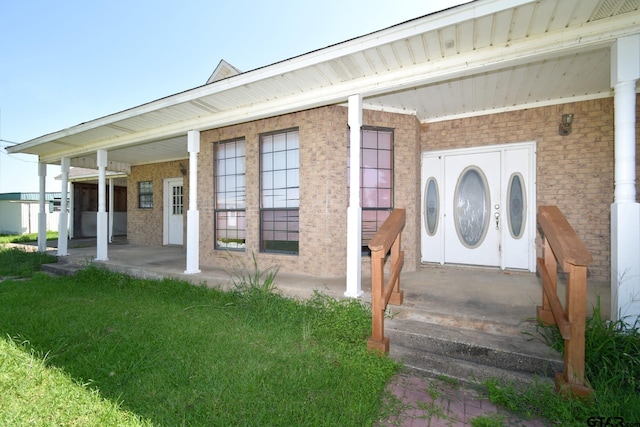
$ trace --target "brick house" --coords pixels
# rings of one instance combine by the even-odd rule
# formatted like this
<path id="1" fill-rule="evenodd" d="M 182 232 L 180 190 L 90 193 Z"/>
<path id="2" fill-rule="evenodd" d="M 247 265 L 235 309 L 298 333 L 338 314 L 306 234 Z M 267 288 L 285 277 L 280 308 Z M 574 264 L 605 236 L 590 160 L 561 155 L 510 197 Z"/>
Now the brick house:
<path id="1" fill-rule="evenodd" d="M 557 205 L 595 257 L 589 271 L 591 280 L 612 281 L 612 313 L 640 314 L 640 209 L 637 200 L 637 82 L 640 77 L 640 13 L 637 1 L 561 0 L 478 0 L 244 73 L 223 61 L 205 85 L 12 147 L 8 151 L 38 154 L 42 164 L 62 164 L 63 178 L 70 165 L 99 168 L 102 188 L 107 170 L 127 174 L 127 237 L 131 243 L 143 245 L 186 245 L 186 273 L 197 273 L 201 266 L 226 264 L 229 252 L 241 257 L 256 255 L 261 265 L 279 264 L 281 271 L 326 277 L 346 276 L 346 296 L 359 296 L 361 270 L 370 267 L 365 250 L 367 241 L 393 208 L 406 208 L 408 220 L 403 233 L 406 272 L 415 270 L 423 263 L 478 265 L 535 272 L 541 241 L 536 225 L 536 206 Z M 108 259 L 108 243 L 103 236 L 106 218 L 104 195 L 99 195 L 97 259 Z"/>

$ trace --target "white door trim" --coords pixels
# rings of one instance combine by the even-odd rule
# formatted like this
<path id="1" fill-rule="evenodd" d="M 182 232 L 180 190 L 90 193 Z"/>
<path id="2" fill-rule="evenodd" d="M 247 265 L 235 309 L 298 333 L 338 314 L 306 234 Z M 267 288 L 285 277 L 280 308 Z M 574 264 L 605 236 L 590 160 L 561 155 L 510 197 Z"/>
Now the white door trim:
<path id="1" fill-rule="evenodd" d="M 488 145 L 476 147 L 460 148 L 429 151 L 424 151 L 422 155 L 446 155 L 469 154 L 500 151 L 509 149 L 529 147 L 536 148 L 537 142 L 535 141 L 528 141 L 524 142 L 511 143 Z"/>

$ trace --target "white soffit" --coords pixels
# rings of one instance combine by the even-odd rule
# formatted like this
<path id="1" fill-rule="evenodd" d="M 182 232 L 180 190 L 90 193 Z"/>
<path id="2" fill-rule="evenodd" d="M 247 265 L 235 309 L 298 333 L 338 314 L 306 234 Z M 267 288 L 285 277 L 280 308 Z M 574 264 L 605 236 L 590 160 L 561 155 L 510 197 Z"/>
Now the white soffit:
<path id="1" fill-rule="evenodd" d="M 233 76 L 184 92 L 26 142 L 8 150 L 38 154 L 45 161 L 54 162 L 62 156 L 80 156 L 107 147 L 110 156 L 136 164 L 186 157 L 185 135 L 189 129 L 204 130 L 319 106 L 343 103 L 352 93 L 361 93 L 367 107 L 416 115 L 420 121 L 426 122 L 599 97 L 610 96 L 609 79 L 610 66 L 609 47 L 616 37 L 638 32 L 640 0 L 478 0 L 252 71 Z"/>

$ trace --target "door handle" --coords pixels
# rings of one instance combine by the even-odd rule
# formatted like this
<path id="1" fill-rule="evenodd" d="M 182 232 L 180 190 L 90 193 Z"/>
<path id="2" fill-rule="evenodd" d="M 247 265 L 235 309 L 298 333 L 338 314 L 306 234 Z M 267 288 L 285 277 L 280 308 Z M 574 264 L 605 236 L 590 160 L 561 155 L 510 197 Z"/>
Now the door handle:
<path id="1" fill-rule="evenodd" d="M 499 212 L 495 212 L 494 217 L 495 215 L 496 226 L 496 230 L 499 230 L 499 224 L 500 214 Z"/>

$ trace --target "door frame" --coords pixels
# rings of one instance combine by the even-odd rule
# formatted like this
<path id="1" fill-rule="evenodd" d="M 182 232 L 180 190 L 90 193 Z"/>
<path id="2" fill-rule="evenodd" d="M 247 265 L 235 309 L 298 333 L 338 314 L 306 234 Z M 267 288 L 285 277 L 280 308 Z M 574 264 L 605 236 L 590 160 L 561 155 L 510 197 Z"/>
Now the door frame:
<path id="1" fill-rule="evenodd" d="M 184 177 L 176 177 L 172 178 L 165 178 L 163 181 L 163 245 L 169 245 L 169 239 L 170 227 L 169 227 L 171 211 L 172 195 L 171 191 L 169 191 L 172 184 L 178 184 L 184 186 Z M 183 229 L 182 236 L 182 245 L 184 245 L 184 231 Z M 184 212 L 183 215 L 183 222 L 182 227 L 184 228 Z"/>
<path id="2" fill-rule="evenodd" d="M 440 212 L 438 220 L 441 233 L 439 237 L 433 239 L 439 253 L 438 259 L 434 261 L 425 261 L 425 242 L 427 238 L 425 219 L 425 189 L 426 181 L 429 177 L 434 175 L 439 182 L 439 192 L 444 191 L 445 185 L 444 157 L 451 155 L 469 155 L 493 152 L 501 152 L 501 176 L 500 181 L 501 188 L 500 193 L 501 206 L 507 206 L 507 189 L 502 187 L 510 177 L 506 177 L 505 153 L 509 150 L 528 149 L 528 178 L 525 183 L 527 199 L 526 215 L 527 221 L 527 229 L 522 237 L 528 239 L 527 270 L 531 272 L 536 272 L 537 189 L 536 184 L 537 180 L 536 171 L 537 141 L 529 141 L 490 145 L 475 147 L 427 151 L 422 152 L 421 160 L 420 204 L 421 244 L 421 263 L 429 263 L 436 262 L 442 265 L 445 264 L 444 253 L 444 247 L 447 236 L 444 235 L 443 216 L 444 209 L 440 208 Z M 433 174 L 426 175 L 424 164 L 426 159 L 435 157 L 442 158 L 442 167 Z M 506 269 L 504 256 L 500 255 L 500 266 L 502 270 Z M 505 244 L 505 236 L 503 231 L 500 238 L 501 249 Z M 506 210 L 504 216 L 503 229 L 507 232 Z M 444 200 L 444 194 L 440 200 Z"/>

